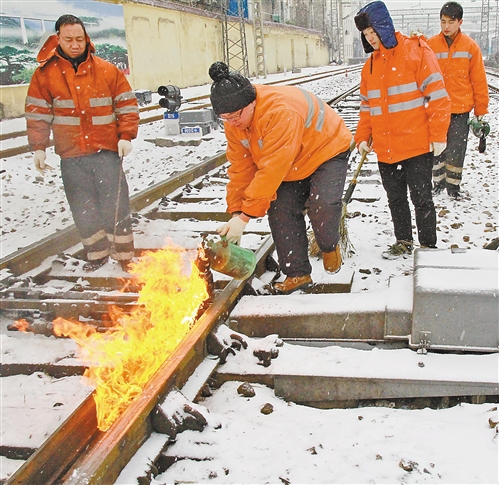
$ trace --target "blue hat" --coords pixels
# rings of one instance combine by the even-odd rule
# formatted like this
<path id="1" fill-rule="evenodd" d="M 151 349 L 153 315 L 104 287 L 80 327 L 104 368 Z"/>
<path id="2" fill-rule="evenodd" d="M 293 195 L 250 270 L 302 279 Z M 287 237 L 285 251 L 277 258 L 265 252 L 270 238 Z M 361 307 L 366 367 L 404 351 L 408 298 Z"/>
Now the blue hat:
<path id="1" fill-rule="evenodd" d="M 370 26 L 378 36 L 383 46 L 387 49 L 394 48 L 398 43 L 395 34 L 394 26 L 386 5 L 381 1 L 376 1 L 370 3 L 362 8 L 355 17 L 354 19 L 357 29 L 362 32 Z M 366 39 L 363 33 L 361 33 L 361 38 L 365 52 L 368 53 L 375 51 L 373 48 Z"/>

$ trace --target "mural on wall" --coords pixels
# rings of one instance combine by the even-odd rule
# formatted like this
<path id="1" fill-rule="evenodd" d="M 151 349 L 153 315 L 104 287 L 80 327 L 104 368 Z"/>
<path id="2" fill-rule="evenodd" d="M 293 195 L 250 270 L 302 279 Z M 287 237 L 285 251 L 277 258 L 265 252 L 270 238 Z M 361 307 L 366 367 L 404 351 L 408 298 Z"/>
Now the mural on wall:
<path id="1" fill-rule="evenodd" d="M 31 0 L 27 1 L 11 0 L 1 0 L 0 5 L 0 85 L 25 84 L 29 82 L 34 71 L 38 65 L 36 58 L 38 52 L 46 37 L 54 32 L 55 23 L 59 16 L 65 14 L 73 14 L 80 18 L 84 23 L 91 40 L 96 48 L 96 55 L 113 63 L 125 73 L 129 74 L 129 68 L 122 6 L 98 1 L 74 0 Z"/>

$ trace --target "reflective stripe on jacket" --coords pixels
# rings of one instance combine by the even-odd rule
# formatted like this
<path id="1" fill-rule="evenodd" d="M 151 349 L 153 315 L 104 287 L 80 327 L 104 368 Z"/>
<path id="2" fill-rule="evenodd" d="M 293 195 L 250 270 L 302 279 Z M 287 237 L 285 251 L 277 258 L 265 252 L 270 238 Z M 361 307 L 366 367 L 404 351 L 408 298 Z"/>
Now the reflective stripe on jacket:
<path id="1" fill-rule="evenodd" d="M 475 117 L 488 113 L 489 96 L 485 69 L 480 48 L 476 42 L 468 36 L 459 31 L 452 44 L 448 46 L 443 32 L 429 39 L 428 43 L 435 53 L 441 70 L 443 74 L 446 87 L 452 102 L 451 113 L 456 114 L 469 112 L 474 108 Z"/>
<path id="2" fill-rule="evenodd" d="M 355 136 L 356 144 L 368 140 L 372 136 L 372 145 L 380 162 L 394 163 L 429 152 L 431 142 L 446 142 L 448 128 L 450 121 L 450 99 L 446 91 L 441 73 L 434 54 L 425 41 L 417 37 L 409 38 L 396 31 L 398 45 L 392 49 L 387 49 L 382 46 L 371 55 L 364 65 L 361 76 L 360 97 L 361 95 L 360 119 Z"/>
<path id="3" fill-rule="evenodd" d="M 241 130 L 225 122 L 225 131 L 228 143 L 227 157 L 231 164 L 228 171 L 230 181 L 227 187 L 227 201 L 229 213 L 241 211 L 251 216 L 259 217 L 265 215 L 271 203 L 276 197 L 276 192 L 282 181 L 295 181 L 305 179 L 315 171 L 321 164 L 349 148 L 352 140 L 352 135 L 339 115 L 321 99 L 301 88 L 289 86 L 281 87 L 266 86 L 256 84 L 256 105 L 252 122 L 248 129 Z"/>
<path id="4" fill-rule="evenodd" d="M 54 35 L 49 38 L 40 52 L 47 55 L 39 56 L 40 65 L 35 72 L 28 89 L 25 110 L 29 143 L 34 150 L 45 149 L 49 146 L 50 131 L 52 128 L 56 153 L 65 158 L 91 154 L 103 149 L 117 152 L 118 139 L 133 140 L 138 132 L 139 115 L 137 99 L 123 73 L 114 65 L 93 55 L 94 47 L 89 41 L 89 53 L 87 59 L 79 65 L 76 74 L 70 62 L 57 54 L 57 39 Z M 51 50 L 47 46 L 54 46 Z"/>

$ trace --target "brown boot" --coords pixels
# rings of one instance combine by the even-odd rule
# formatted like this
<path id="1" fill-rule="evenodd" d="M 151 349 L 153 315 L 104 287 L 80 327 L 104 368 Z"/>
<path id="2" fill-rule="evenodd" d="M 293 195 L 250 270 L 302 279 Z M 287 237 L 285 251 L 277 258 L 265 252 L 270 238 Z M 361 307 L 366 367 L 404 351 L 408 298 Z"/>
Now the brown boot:
<path id="1" fill-rule="evenodd" d="M 287 277 L 284 282 L 276 283 L 273 286 L 274 290 L 279 294 L 288 294 L 300 289 L 304 289 L 309 288 L 312 284 L 312 279 L 310 275 L 304 275 L 306 276 L 291 277 Z"/>
<path id="2" fill-rule="evenodd" d="M 339 245 L 336 245 L 336 249 L 330 252 L 323 253 L 323 262 L 324 268 L 328 274 L 335 274 L 341 269 L 342 259 Z"/>

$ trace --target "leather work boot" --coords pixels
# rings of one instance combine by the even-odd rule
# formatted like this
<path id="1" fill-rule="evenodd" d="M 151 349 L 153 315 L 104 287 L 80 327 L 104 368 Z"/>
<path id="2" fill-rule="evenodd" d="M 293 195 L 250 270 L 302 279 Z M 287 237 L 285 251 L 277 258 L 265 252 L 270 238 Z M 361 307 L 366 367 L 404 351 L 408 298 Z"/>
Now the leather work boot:
<path id="1" fill-rule="evenodd" d="M 339 245 L 337 243 L 335 250 L 328 252 L 323 253 L 323 263 L 325 271 L 330 274 L 334 274 L 338 272 L 341 268 L 342 258 Z"/>
<path id="2" fill-rule="evenodd" d="M 278 294 L 289 294 L 297 290 L 309 288 L 312 284 L 312 279 L 310 275 L 303 276 L 293 277 L 288 277 L 282 282 L 278 283 L 274 283 L 273 288 Z"/>

